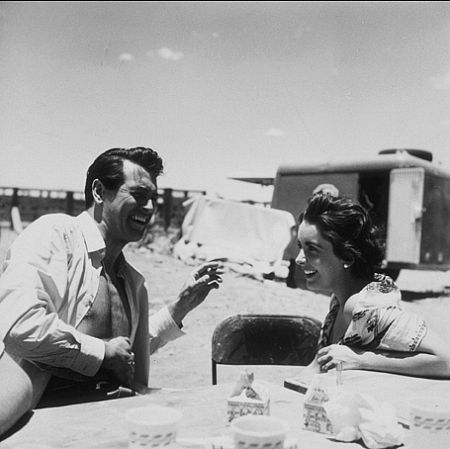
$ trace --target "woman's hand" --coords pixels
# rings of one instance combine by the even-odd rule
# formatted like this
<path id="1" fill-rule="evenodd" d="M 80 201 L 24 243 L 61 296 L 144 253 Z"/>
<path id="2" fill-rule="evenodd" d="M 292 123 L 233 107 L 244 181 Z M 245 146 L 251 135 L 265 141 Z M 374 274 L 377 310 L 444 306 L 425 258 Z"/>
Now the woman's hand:
<path id="1" fill-rule="evenodd" d="M 317 354 L 316 359 L 322 373 L 336 367 L 340 362 L 343 369 L 360 369 L 360 355 L 356 351 L 349 347 L 344 345 L 333 344 L 320 349 Z"/>

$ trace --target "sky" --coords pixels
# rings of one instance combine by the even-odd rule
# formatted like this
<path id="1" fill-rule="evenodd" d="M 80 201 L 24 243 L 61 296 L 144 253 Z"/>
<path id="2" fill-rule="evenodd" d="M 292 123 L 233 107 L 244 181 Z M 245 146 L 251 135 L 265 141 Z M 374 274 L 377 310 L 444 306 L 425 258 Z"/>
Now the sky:
<path id="1" fill-rule="evenodd" d="M 450 168 L 450 2 L 64 2 L 0 2 L 0 186 L 83 190 L 86 169 L 97 155 L 109 148 L 143 146 L 154 148 L 165 160 L 164 174 L 159 181 L 160 187 L 206 190 L 210 194 L 235 199 L 270 200 L 271 189 L 229 179 L 230 175 L 274 176 L 280 164 L 372 157 L 385 148 L 418 148 L 432 151 L 435 159 Z"/>

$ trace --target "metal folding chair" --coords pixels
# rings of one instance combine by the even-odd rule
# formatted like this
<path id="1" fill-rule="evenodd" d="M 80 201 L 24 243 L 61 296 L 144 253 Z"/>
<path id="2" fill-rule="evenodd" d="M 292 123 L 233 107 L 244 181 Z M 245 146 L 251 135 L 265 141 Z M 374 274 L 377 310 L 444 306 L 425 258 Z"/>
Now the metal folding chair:
<path id="1" fill-rule="evenodd" d="M 304 366 L 309 364 L 315 356 L 320 329 L 320 322 L 314 318 L 294 315 L 270 315 L 238 314 L 225 319 L 216 326 L 212 338 L 212 385 L 217 384 L 217 364 L 240 365 L 291 365 Z"/>

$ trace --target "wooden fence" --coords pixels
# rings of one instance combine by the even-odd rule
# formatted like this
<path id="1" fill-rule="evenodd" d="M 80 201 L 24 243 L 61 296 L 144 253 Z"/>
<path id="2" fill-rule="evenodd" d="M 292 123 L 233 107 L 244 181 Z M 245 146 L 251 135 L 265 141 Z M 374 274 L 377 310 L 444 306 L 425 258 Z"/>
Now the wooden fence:
<path id="1" fill-rule="evenodd" d="M 71 215 L 77 215 L 83 211 L 85 207 L 84 202 L 84 193 L 80 192 L 60 190 L 50 190 L 12 187 L 0 187 L 0 226 L 12 226 L 11 217 L 11 210 L 15 208 L 19 209 L 21 221 L 28 224 L 44 214 L 62 212 Z M 184 217 L 184 213 L 183 202 L 192 197 L 206 194 L 206 191 L 194 190 L 180 190 L 167 188 L 158 190 L 158 208 L 156 220 L 162 224 L 166 230 L 170 226 L 180 226 Z"/>

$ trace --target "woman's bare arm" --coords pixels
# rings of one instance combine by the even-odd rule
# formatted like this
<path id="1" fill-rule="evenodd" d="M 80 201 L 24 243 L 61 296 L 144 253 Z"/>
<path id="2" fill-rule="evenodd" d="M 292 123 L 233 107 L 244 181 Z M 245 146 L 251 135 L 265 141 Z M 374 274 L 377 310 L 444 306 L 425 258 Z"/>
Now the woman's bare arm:
<path id="1" fill-rule="evenodd" d="M 428 330 L 422 341 L 414 352 L 384 351 L 372 351 L 356 349 L 343 345 L 330 345 L 319 350 L 317 357 L 317 361 L 323 371 L 327 371 L 336 367 L 337 363 L 342 362 L 343 369 L 357 369 L 386 372 L 424 377 L 441 378 L 450 378 L 450 352 L 443 340 L 432 331 Z"/>

